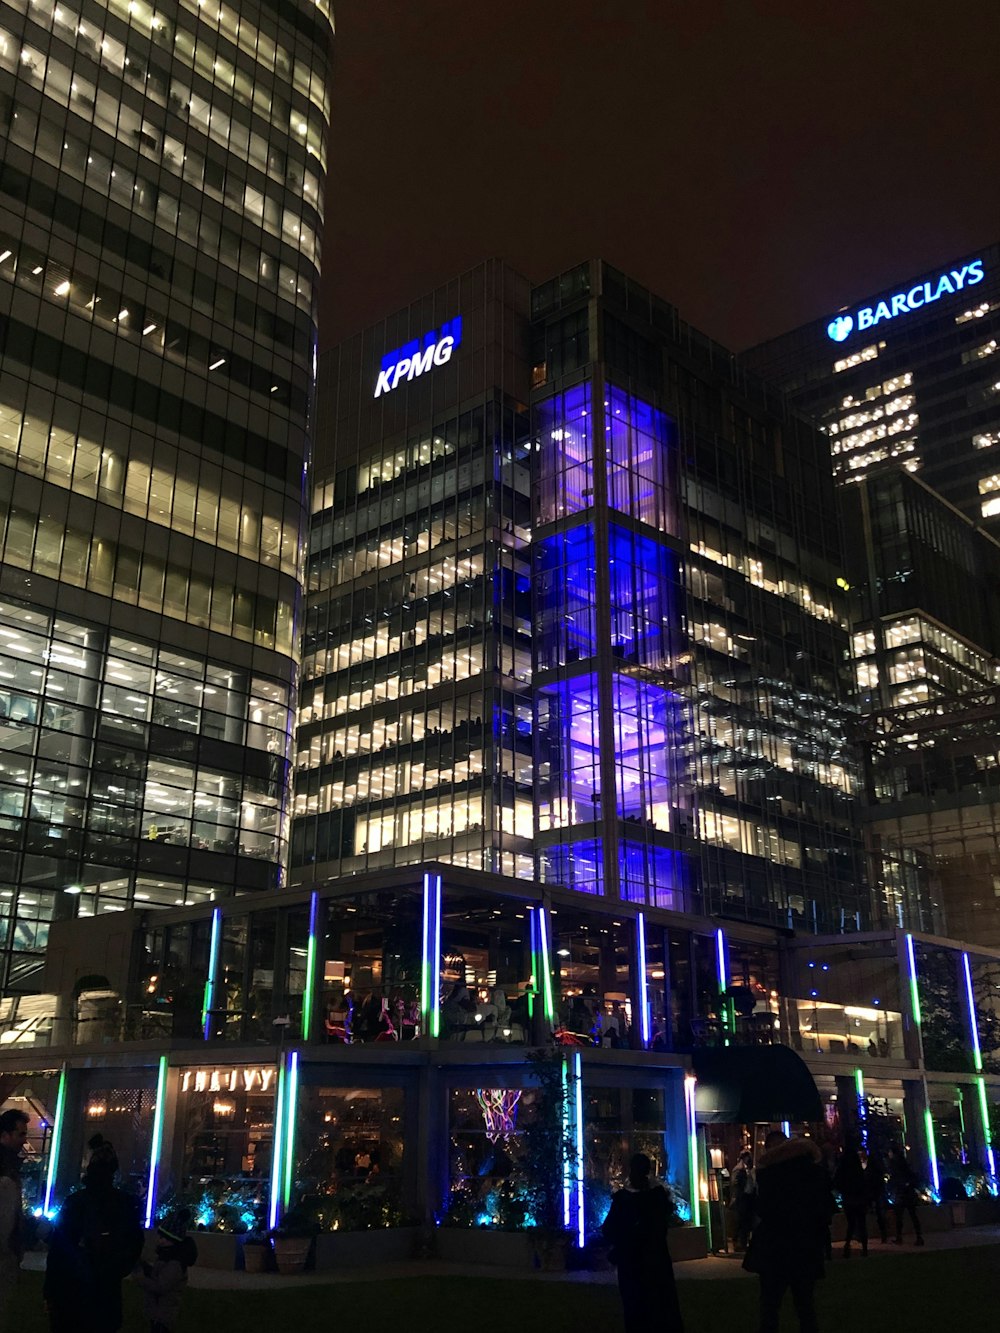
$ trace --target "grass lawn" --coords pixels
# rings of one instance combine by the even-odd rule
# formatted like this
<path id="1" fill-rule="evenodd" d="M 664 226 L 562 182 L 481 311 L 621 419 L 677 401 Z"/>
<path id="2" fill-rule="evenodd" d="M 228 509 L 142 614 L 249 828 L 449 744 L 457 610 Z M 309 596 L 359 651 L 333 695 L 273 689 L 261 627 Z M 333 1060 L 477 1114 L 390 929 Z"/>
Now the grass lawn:
<path id="1" fill-rule="evenodd" d="M 478 1321 L 516 1333 L 619 1333 L 621 1326 L 616 1290 L 610 1286 L 495 1279 L 428 1277 L 238 1293 L 233 1291 L 189 1291 L 177 1333 L 249 1333 L 310 1333 L 321 1330 L 359 1328 L 368 1333 L 439 1333 L 450 1326 L 473 1329 Z M 1000 1250 L 992 1245 L 965 1249 L 835 1265 L 819 1287 L 820 1326 L 824 1333 L 948 1333 L 996 1329 Z M 756 1282 L 699 1280 L 679 1284 L 687 1333 L 755 1329 Z M 28 1273 L 23 1276 L 10 1327 L 21 1333 L 45 1333 L 40 1274 Z M 137 1288 L 127 1282 L 125 1333 L 138 1333 L 145 1328 Z M 791 1331 L 796 1326 L 789 1308 L 784 1327 Z"/>

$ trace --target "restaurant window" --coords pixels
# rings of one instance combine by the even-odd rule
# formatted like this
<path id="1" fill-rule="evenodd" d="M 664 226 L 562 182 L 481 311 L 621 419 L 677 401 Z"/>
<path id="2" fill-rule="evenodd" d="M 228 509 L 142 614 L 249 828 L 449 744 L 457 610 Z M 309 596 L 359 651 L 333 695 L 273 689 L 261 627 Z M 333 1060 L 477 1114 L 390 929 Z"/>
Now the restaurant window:
<path id="1" fill-rule="evenodd" d="M 421 977 L 422 896 L 417 888 L 378 892 L 327 901 L 320 959 L 322 995 L 319 1011 L 323 1016 L 323 1035 L 327 1041 L 344 1044 L 409 1040 L 418 1034 Z"/>
<path id="2" fill-rule="evenodd" d="M 80 1170 L 81 1176 L 91 1156 L 90 1141 L 98 1134 L 113 1146 L 119 1162 L 117 1184 L 135 1197 L 142 1195 L 147 1188 L 155 1102 L 155 1068 L 151 1066 L 148 1071 L 102 1070 L 89 1071 L 84 1075 L 78 1109 L 82 1119 Z"/>
<path id="3" fill-rule="evenodd" d="M 443 1040 L 480 1043 L 523 1044 L 530 1041 L 536 988 L 532 983 L 531 923 L 526 905 L 513 899 L 468 895 L 448 890 L 444 896 L 442 916 L 441 1003 L 440 1034 Z"/>
<path id="4" fill-rule="evenodd" d="M 323 1231 L 368 1230 L 399 1226 L 403 1219 L 401 1192 L 404 1155 L 404 1093 L 400 1087 L 338 1087 L 304 1085 L 300 1091 L 297 1120 L 297 1160 L 295 1188 L 299 1201 L 295 1208 L 315 1221 Z"/>
<path id="5" fill-rule="evenodd" d="M 265 1065 L 182 1069 L 177 1120 L 183 1137 L 182 1164 L 179 1192 L 164 1190 L 160 1200 L 163 1211 L 183 1204 L 191 1208 L 197 1229 L 231 1232 L 265 1229 L 274 1131 L 275 1066 Z"/>

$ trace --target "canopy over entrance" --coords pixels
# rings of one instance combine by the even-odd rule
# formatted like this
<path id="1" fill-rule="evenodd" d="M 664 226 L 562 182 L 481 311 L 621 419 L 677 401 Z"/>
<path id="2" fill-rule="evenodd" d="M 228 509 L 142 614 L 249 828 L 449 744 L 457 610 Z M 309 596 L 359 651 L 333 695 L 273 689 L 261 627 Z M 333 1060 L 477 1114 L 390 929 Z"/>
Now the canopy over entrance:
<path id="1" fill-rule="evenodd" d="M 697 1079 L 696 1098 L 697 1120 L 702 1123 L 733 1123 L 746 1124 L 787 1121 L 817 1121 L 823 1118 L 822 1103 L 811 1073 L 799 1055 L 788 1047 L 776 1045 L 764 1047 L 729 1047 L 696 1049 L 692 1054 L 693 1070 Z"/>

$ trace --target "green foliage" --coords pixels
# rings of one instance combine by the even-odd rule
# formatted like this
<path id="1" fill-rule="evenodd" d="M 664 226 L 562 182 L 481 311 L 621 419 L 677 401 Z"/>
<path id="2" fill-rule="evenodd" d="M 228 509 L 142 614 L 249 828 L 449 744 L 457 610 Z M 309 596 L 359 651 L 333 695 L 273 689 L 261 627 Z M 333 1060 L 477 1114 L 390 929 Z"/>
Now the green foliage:
<path id="1" fill-rule="evenodd" d="M 281 1219 L 279 1224 L 270 1233 L 274 1238 L 293 1239 L 306 1239 L 315 1236 L 320 1229 L 319 1225 L 315 1217 L 305 1208 L 299 1207 L 289 1210 Z"/>
<path id="2" fill-rule="evenodd" d="M 929 1069 L 951 1072 L 973 1072 L 966 1006 L 960 993 L 959 956 L 954 950 L 944 949 L 919 941 L 915 945 L 921 1014 L 921 1029 L 925 1064 Z"/>
<path id="3" fill-rule="evenodd" d="M 529 1132 L 519 1136 L 517 1164 L 523 1183 L 523 1193 L 526 1212 L 536 1226 L 553 1230 L 563 1227 L 563 1165 L 575 1148 L 569 1128 L 569 1083 L 564 1078 L 564 1056 L 557 1052 L 538 1050 L 528 1053 L 537 1092 L 536 1113 Z"/>
<path id="4" fill-rule="evenodd" d="M 395 1184 L 358 1182 L 354 1184 L 341 1185 L 335 1193 L 305 1195 L 295 1211 L 311 1219 L 317 1232 L 374 1230 L 400 1226 L 405 1223 L 398 1201 L 398 1190 Z"/>

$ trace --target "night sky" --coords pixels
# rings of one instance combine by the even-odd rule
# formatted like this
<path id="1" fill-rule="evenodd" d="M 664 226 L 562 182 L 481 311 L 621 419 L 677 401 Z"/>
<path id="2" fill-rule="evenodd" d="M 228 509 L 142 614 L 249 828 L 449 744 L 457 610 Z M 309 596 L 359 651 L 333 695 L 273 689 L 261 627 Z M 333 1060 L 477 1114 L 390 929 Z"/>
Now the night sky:
<path id="1" fill-rule="evenodd" d="M 996 69 L 1000 16 L 996 1 L 792 0 L 334 0 L 337 28 L 321 347 L 330 345 L 489 256 L 501 256 L 535 281 L 599 254 L 680 307 L 683 318 L 730 347 L 741 348 L 1000 238 L 1000 149 Z"/>

